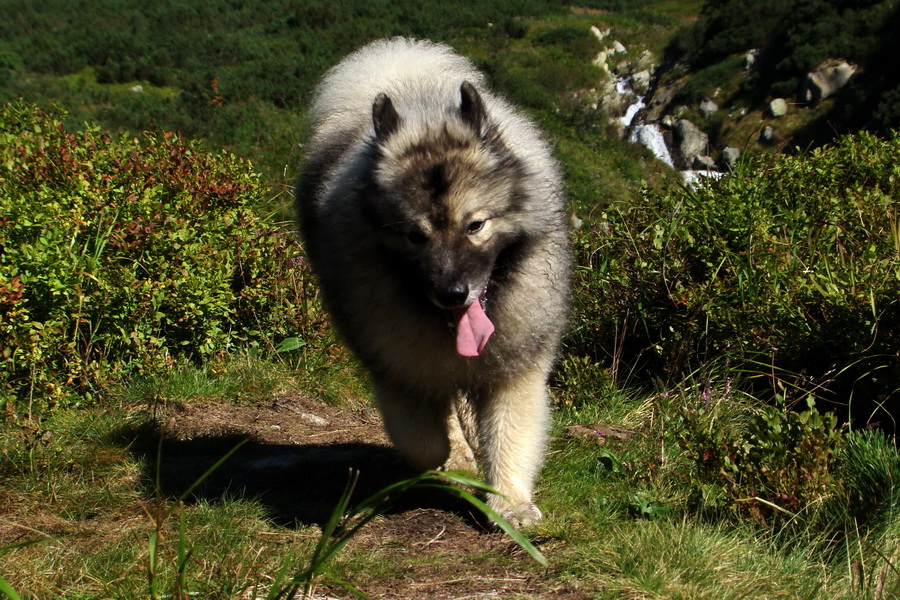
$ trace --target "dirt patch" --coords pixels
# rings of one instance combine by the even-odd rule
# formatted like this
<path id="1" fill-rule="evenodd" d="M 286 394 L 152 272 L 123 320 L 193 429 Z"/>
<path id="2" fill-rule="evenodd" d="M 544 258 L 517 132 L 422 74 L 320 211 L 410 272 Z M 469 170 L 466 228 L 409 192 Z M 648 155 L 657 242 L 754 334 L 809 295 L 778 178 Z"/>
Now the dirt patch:
<path id="1" fill-rule="evenodd" d="M 230 450 L 242 445 L 194 491 L 192 496 L 214 501 L 232 494 L 259 498 L 274 521 L 288 527 L 300 524 L 323 524 L 346 486 L 352 469 L 360 472 L 355 498 L 360 499 L 390 484 L 415 474 L 389 445 L 376 410 L 351 411 L 298 395 L 278 394 L 271 403 L 251 406 L 212 402 L 189 404 L 169 410 L 160 429 L 135 436 L 132 450 L 149 455 L 161 452 L 160 473 L 147 472 L 148 485 L 158 479 L 165 494 L 180 495 Z M 509 538 L 484 526 L 483 520 L 453 495 L 433 492 L 408 493 L 391 511 L 367 525 L 352 543 L 402 567 L 394 577 L 360 575 L 353 582 L 372 598 L 395 599 L 553 598 L 582 599 L 590 596 L 564 586 L 547 575 Z M 321 591 L 335 597 L 346 597 L 346 593 L 338 589 Z"/>

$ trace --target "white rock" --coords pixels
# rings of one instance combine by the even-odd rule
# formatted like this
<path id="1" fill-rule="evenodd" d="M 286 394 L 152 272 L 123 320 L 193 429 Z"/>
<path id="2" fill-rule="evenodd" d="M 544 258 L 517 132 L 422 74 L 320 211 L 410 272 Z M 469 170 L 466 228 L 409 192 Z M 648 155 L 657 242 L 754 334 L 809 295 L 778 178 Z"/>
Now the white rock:
<path id="1" fill-rule="evenodd" d="M 708 117 L 715 112 L 719 110 L 719 106 L 713 100 L 709 99 L 704 99 L 701 103 L 699 108 L 700 112 L 704 117 Z"/>
<path id="2" fill-rule="evenodd" d="M 595 26 L 591 26 L 591 32 L 596 36 L 598 40 L 602 41 L 611 31 L 608 29 L 602 31 Z"/>
<path id="3" fill-rule="evenodd" d="M 774 98 L 769 104 L 769 111 L 772 117 L 779 118 L 785 116 L 787 113 L 788 108 L 787 103 L 784 98 Z"/>

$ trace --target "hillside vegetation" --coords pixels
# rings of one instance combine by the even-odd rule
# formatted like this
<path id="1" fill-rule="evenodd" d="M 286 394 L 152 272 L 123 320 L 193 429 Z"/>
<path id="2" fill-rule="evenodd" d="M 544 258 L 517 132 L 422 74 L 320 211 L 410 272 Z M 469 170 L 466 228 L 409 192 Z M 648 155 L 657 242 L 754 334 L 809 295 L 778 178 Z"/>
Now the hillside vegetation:
<path id="1" fill-rule="evenodd" d="M 784 135 L 790 145 L 822 144 L 841 134 L 865 129 L 882 134 L 900 126 L 900 74 L 893 64 L 900 53 L 900 38 L 897 34 L 900 6 L 894 0 L 817 0 L 799 3 L 786 0 L 728 0 L 704 2 L 696 22 L 680 30 L 667 47 L 666 63 L 672 68 L 663 78 L 670 81 L 686 78 L 678 86 L 674 103 L 698 104 L 706 98 L 714 98 L 726 110 L 766 110 L 767 102 L 781 96 L 792 104 L 807 105 L 802 89 L 806 75 L 828 60 L 845 60 L 859 68 L 841 92 L 807 120 L 792 124 L 793 131 Z M 753 51 L 752 65 L 747 66 L 745 56 Z"/>
<path id="2" fill-rule="evenodd" d="M 242 2 L 102 2 L 90 9 L 62 2 L 0 1 L 9 17 L 0 27 L 0 143 L 0 594 L 12 597 L 290 598 L 301 583 L 310 587 L 327 576 L 329 596 L 354 593 L 350 581 L 388 598 L 400 588 L 413 597 L 708 598 L 753 598 L 879 600 L 900 596 L 900 456 L 894 442 L 900 369 L 900 135 L 891 129 L 893 74 L 868 67 L 861 77 L 880 77 L 880 125 L 807 151 L 748 153 L 731 174 L 691 189 L 637 145 L 624 142 L 604 111 L 583 100 L 609 76 L 591 61 L 604 48 L 590 28 L 609 29 L 626 48 L 624 61 L 670 49 L 695 76 L 735 59 L 747 45 L 800 48 L 806 10 L 766 1 L 757 21 L 744 2 L 582 2 L 410 3 Z M 441 496 L 417 496 L 384 512 L 326 565 L 315 557 L 354 523 L 352 505 L 390 484 L 408 472 L 382 444 L 366 379 L 333 334 L 286 214 L 310 90 L 327 67 L 369 38 L 397 33 L 452 42 L 547 131 L 564 165 L 577 259 L 572 322 L 553 382 L 553 438 L 536 496 L 547 518 L 528 532 L 551 566 L 539 566 L 499 535 L 484 533 L 468 509 Z M 858 61 L 896 42 L 874 34 L 897 9 L 890 1 L 822 7 L 823 24 L 839 12 L 859 35 Z M 808 67 L 776 63 L 762 88 L 740 88 L 734 98 L 770 95 Z M 356 495 L 343 494 L 348 468 L 363 471 Z M 837 49 L 810 49 L 809 62 Z"/>

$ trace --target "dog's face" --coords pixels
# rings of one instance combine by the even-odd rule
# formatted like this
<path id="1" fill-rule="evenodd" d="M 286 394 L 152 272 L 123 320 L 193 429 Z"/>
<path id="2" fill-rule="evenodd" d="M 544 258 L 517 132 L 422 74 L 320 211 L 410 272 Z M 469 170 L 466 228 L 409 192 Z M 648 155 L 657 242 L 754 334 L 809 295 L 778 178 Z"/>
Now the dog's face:
<path id="1" fill-rule="evenodd" d="M 368 199 L 370 215 L 387 250 L 406 261 L 423 291 L 436 306 L 450 310 L 467 306 L 484 296 L 498 255 L 522 233 L 517 216 L 521 203 L 519 164 L 503 146 L 488 120 L 482 101 L 472 85 L 462 84 L 460 110 L 439 124 L 408 122 L 394 110 L 390 100 L 382 95 L 376 100 L 373 109 L 378 159 L 373 177 L 374 191 Z"/>

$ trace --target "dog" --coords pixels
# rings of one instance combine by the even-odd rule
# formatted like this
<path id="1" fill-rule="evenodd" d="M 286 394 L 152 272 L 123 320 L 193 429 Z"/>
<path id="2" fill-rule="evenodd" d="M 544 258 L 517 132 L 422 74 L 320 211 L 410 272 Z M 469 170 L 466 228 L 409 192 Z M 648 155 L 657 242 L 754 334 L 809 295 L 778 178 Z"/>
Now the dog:
<path id="1" fill-rule="evenodd" d="M 394 446 L 417 468 L 473 469 L 480 463 L 487 483 L 499 493 L 489 495 L 487 504 L 515 526 L 528 526 L 543 517 L 531 496 L 544 457 L 550 418 L 547 382 L 559 351 L 568 313 L 572 262 L 561 173 L 549 146 L 532 122 L 486 88 L 483 76 L 470 61 L 446 46 L 426 41 L 397 38 L 373 42 L 344 59 L 324 75 L 311 110 L 311 130 L 296 195 L 300 232 L 325 305 L 340 336 L 368 370 L 386 430 Z"/>

